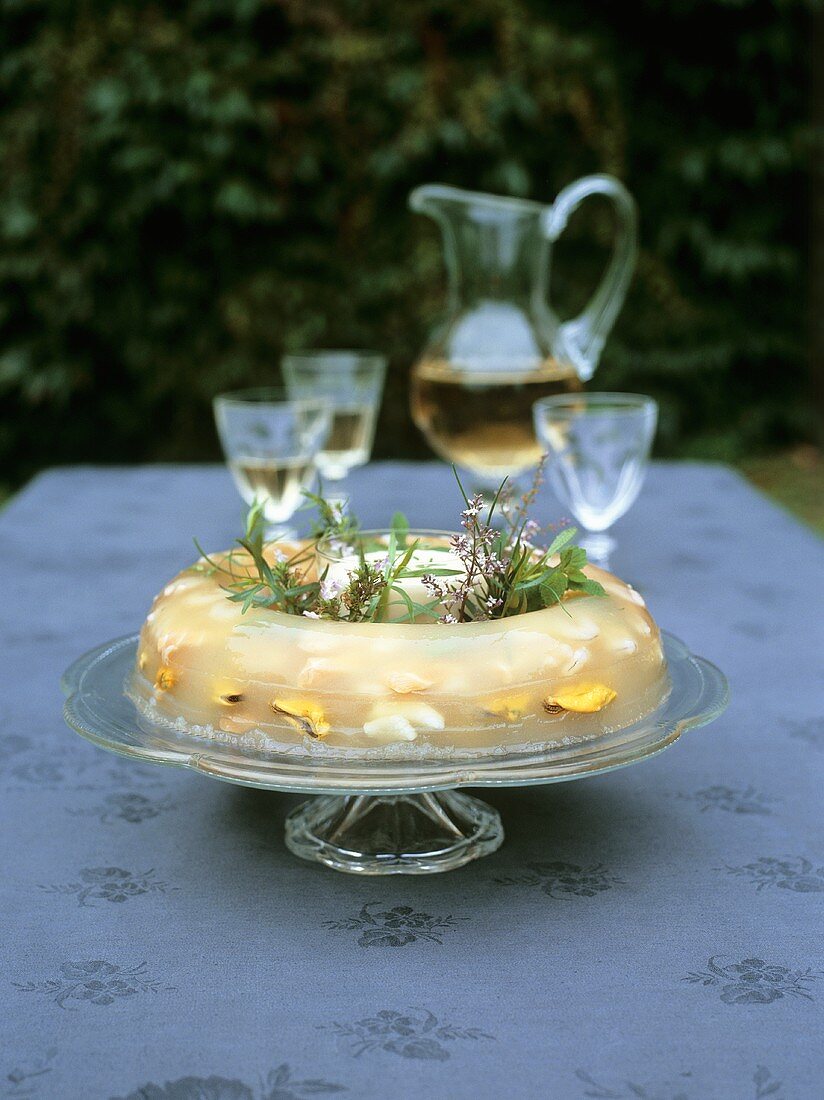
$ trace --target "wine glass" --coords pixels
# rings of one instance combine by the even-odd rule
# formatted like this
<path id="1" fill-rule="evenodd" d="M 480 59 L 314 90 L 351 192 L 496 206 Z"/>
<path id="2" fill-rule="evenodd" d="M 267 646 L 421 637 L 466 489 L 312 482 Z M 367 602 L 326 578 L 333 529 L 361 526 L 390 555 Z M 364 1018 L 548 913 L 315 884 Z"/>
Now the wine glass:
<path id="1" fill-rule="evenodd" d="M 263 515 L 267 525 L 266 537 L 271 540 L 295 538 L 295 532 L 285 525 L 302 502 L 303 492 L 314 484 L 317 457 L 328 436 L 331 422 L 331 412 L 327 402 L 320 398 L 294 400 L 281 388 L 270 387 L 238 391 L 219 395 L 214 400 L 214 412 L 219 436 L 229 468 L 241 496 L 249 506 L 259 499 L 263 504 Z"/>
<path id="2" fill-rule="evenodd" d="M 288 393 L 294 399 L 325 398 L 331 410 L 331 423 L 328 437 L 318 456 L 317 464 L 323 478 L 333 481 L 342 480 L 353 468 L 366 464 L 371 455 L 386 370 L 386 358 L 376 352 L 348 350 L 308 350 L 283 356 L 281 367 Z"/>
<path id="3" fill-rule="evenodd" d="M 606 533 L 616 519 L 626 513 L 636 499 L 641 488 L 657 423 L 658 405 L 652 397 L 633 394 L 585 392 L 577 394 L 550 397 L 535 403 L 533 411 L 536 434 L 549 451 L 548 476 L 555 491 L 587 533 L 580 541 L 593 563 L 607 569 L 616 541 Z"/>

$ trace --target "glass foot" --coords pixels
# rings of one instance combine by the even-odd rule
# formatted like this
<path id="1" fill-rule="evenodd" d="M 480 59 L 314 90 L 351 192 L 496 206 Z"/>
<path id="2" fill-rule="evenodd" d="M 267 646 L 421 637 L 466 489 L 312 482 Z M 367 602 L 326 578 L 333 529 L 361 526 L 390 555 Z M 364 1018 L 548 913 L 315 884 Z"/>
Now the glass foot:
<path id="1" fill-rule="evenodd" d="M 291 851 L 302 858 L 320 862 L 337 870 L 366 875 L 435 873 L 453 869 L 496 850 L 505 838 L 498 812 L 478 799 L 454 791 L 393 796 L 369 795 L 322 796 L 303 803 L 288 815 L 285 825 L 285 843 Z"/>

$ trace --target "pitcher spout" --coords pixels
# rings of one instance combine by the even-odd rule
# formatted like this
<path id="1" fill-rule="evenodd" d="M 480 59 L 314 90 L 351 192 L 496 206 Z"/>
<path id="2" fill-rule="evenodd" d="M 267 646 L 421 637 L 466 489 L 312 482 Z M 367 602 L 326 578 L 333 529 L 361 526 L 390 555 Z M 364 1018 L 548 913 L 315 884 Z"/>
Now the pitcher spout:
<path id="1" fill-rule="evenodd" d="M 450 200 L 465 200 L 466 192 L 446 185 L 436 184 L 426 184 L 413 189 L 409 195 L 408 200 L 409 208 L 416 212 L 436 217 L 442 214 L 444 205 Z"/>
<path id="2" fill-rule="evenodd" d="M 452 213 L 468 213 L 481 222 L 499 219 L 508 220 L 514 215 L 535 217 L 543 211 L 543 205 L 534 201 L 465 190 L 448 185 L 434 183 L 419 186 L 410 193 L 408 203 L 413 211 L 426 214 L 434 218 L 439 218 Z"/>

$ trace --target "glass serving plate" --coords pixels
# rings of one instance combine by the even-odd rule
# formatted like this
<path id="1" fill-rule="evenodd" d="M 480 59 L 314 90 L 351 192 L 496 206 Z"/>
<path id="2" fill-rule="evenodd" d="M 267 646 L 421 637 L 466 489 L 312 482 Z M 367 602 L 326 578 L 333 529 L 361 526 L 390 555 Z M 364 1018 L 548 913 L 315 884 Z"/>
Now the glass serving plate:
<path id="1" fill-rule="evenodd" d="M 394 760 L 390 758 L 323 759 L 299 748 L 284 752 L 205 740 L 187 729 L 153 722 L 142 715 L 123 691 L 136 659 L 137 634 L 104 644 L 75 661 L 63 676 L 65 722 L 79 734 L 103 748 L 144 761 L 190 768 L 217 779 L 256 788 L 322 795 L 298 806 L 286 819 L 285 844 L 297 855 L 348 872 L 366 874 L 424 874 L 452 869 L 497 849 L 505 838 L 499 814 L 484 802 L 458 791 L 462 787 L 523 785 L 564 781 L 599 774 L 651 757 L 673 743 L 686 730 L 705 725 L 723 712 L 729 699 L 727 679 L 713 664 L 690 653 L 681 641 L 664 632 L 663 639 L 672 691 L 659 708 L 633 725 L 571 745 L 512 750 L 503 744 L 494 751 Z"/>

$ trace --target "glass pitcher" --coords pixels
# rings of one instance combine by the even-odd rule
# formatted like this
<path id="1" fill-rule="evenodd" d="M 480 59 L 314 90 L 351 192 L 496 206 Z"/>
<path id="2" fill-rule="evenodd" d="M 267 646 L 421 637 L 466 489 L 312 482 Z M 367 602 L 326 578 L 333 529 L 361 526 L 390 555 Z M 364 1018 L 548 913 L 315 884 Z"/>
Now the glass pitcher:
<path id="1" fill-rule="evenodd" d="M 604 344 L 624 300 L 636 258 L 637 218 L 634 200 L 618 180 L 604 174 L 582 178 L 563 189 L 552 205 L 473 192 L 436 184 L 420 186 L 409 194 L 410 208 L 433 217 L 442 230 L 449 287 L 446 314 L 433 331 L 411 377 L 412 418 L 437 453 L 490 483 L 534 467 L 543 451 L 533 432 L 532 404 L 540 398 L 581 389 L 594 372 Z M 551 245 L 562 233 L 572 212 L 590 195 L 604 195 L 615 204 L 618 229 L 613 254 L 598 289 L 580 316 L 561 323 L 553 311 L 548 298 Z"/>

